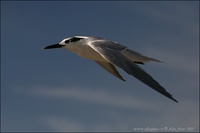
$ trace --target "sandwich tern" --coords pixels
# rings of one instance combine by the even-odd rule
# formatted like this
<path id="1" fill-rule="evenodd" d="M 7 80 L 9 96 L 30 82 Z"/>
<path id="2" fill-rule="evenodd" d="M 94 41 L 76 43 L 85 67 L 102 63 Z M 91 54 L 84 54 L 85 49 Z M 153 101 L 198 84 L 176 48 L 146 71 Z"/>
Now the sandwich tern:
<path id="1" fill-rule="evenodd" d="M 156 80 L 142 69 L 136 64 L 144 64 L 144 62 L 154 61 L 155 62 L 161 62 L 159 60 L 145 56 L 135 51 L 128 49 L 127 47 L 120 44 L 116 42 L 97 37 L 87 36 L 76 36 L 72 37 L 66 38 L 60 42 L 56 44 L 44 47 L 43 49 L 63 48 L 68 50 L 84 58 L 88 59 L 93 60 L 107 71 L 116 77 L 124 81 L 126 80 L 120 75 L 115 66 L 117 66 L 124 70 L 127 73 L 133 76 L 156 91 L 167 97 L 172 100 L 178 103 L 179 102 L 175 99 L 174 99 L 172 95 L 166 91 L 166 89 L 159 84 Z"/>

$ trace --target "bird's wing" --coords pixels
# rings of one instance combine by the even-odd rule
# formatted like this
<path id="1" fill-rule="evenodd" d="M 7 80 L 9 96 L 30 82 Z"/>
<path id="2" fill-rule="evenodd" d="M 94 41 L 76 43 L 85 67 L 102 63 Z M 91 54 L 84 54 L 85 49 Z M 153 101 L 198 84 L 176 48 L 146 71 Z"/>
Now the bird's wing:
<path id="1" fill-rule="evenodd" d="M 105 60 L 105 62 L 101 61 L 95 61 L 95 62 L 105 69 L 107 71 L 116 77 L 124 81 L 125 81 L 123 78 L 116 69 L 115 66 Z"/>
<path id="2" fill-rule="evenodd" d="M 96 42 L 94 41 L 88 44 L 88 45 L 96 51 L 106 60 L 112 64 L 113 64 L 121 68 L 129 74 L 135 77 L 153 89 L 165 96 L 171 99 L 176 102 L 179 102 L 175 99 L 174 99 L 172 95 L 166 91 L 167 90 L 163 87 L 155 80 L 141 68 L 125 56 L 124 56 L 121 51 L 124 50 L 120 48 L 120 44 L 119 44 L 112 42 L 107 43 L 106 41 L 100 41 Z M 116 44 L 116 48 L 115 46 Z"/>

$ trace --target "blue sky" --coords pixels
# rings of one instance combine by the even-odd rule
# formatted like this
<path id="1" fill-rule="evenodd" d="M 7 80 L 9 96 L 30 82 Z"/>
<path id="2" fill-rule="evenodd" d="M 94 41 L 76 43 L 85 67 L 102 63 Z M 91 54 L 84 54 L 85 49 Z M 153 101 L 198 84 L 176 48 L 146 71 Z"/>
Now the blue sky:
<path id="1" fill-rule="evenodd" d="M 41 2 L 37 1 L 29 2 L 7 2 L 3 1 L 1 4 L 1 130 L 4 131 L 134 131 L 186 131 L 188 132 L 199 131 L 199 18 L 199 1 L 177 1 L 153 2 L 137 1 L 117 2 L 113 1 L 107 2 L 82 2 L 78 1 L 74 2 L 64 1 L 56 2 L 52 1 L 48 2 Z M 84 59 L 68 51 L 60 49 L 42 51 L 40 49 L 45 46 L 60 42 L 64 38 L 75 35 L 87 35 L 101 37 L 115 41 L 143 54 L 163 61 L 166 63 L 147 63 L 142 67 L 173 95 L 179 102 L 178 104 L 156 92 L 133 77 L 118 69 L 119 71 L 126 80 L 126 82 L 121 81 L 108 73 L 92 61 Z"/>

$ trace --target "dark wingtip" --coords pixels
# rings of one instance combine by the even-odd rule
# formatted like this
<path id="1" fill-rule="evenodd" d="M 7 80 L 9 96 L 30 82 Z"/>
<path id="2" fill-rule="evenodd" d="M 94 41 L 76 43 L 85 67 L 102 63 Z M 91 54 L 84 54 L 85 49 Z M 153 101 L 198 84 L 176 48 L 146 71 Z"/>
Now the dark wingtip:
<path id="1" fill-rule="evenodd" d="M 133 61 L 135 62 L 133 63 L 145 65 L 143 64 L 145 63 L 141 62 Z"/>
<path id="2" fill-rule="evenodd" d="M 178 101 L 172 97 L 169 99 L 171 99 L 177 103 L 178 103 Z"/>
<path id="3" fill-rule="evenodd" d="M 119 79 L 125 82 L 127 81 L 121 76 L 122 77 L 118 77 Z"/>

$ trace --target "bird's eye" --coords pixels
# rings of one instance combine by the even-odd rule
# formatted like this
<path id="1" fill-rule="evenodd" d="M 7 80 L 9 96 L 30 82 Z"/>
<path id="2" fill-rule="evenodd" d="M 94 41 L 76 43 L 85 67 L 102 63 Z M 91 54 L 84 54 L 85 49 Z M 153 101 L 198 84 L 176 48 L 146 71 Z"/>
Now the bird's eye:
<path id="1" fill-rule="evenodd" d="M 70 42 L 70 40 L 66 40 L 65 42 L 66 44 Z"/>

